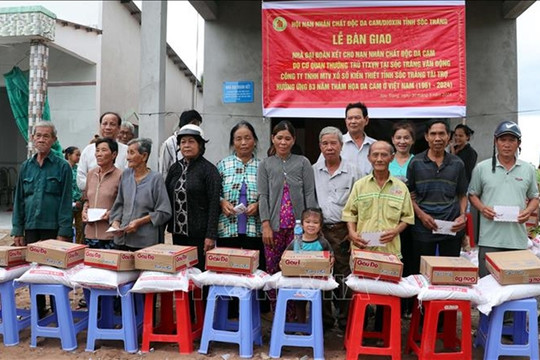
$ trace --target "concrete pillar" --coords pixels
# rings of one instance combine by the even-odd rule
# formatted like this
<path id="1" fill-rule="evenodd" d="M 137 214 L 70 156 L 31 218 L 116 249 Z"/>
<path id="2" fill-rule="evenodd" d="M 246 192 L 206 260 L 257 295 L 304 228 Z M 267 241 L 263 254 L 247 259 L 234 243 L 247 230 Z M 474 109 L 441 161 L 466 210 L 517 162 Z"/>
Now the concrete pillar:
<path id="1" fill-rule="evenodd" d="M 142 8 L 141 35 L 140 88 L 139 111 L 139 137 L 149 138 L 153 141 L 152 151 L 148 163 L 149 167 L 153 170 L 157 170 L 157 162 L 160 144 L 158 140 L 164 137 L 165 85 L 166 43 L 167 1 L 142 1 Z"/>
<path id="2" fill-rule="evenodd" d="M 33 155 L 34 151 L 32 136 L 34 124 L 39 121 L 43 120 L 43 113 L 47 92 L 48 66 L 49 48 L 42 40 L 33 40 L 30 45 L 29 84 L 28 118 L 28 146 L 27 157 L 29 158 Z"/>

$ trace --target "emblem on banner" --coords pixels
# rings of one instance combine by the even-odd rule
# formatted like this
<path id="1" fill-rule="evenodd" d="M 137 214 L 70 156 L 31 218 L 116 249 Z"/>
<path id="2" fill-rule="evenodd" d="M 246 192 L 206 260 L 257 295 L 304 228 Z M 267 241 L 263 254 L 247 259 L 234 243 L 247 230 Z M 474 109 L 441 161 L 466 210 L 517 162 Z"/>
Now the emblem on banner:
<path id="1" fill-rule="evenodd" d="M 285 30 L 287 27 L 287 22 L 283 17 L 279 16 L 273 20 L 273 27 L 276 31 L 280 32 Z"/>

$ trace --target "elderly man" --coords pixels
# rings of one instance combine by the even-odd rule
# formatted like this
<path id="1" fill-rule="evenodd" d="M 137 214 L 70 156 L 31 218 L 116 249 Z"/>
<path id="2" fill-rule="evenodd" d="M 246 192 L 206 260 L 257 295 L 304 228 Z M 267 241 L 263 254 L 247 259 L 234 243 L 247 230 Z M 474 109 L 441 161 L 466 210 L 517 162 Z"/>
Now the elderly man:
<path id="1" fill-rule="evenodd" d="M 414 157 L 409 164 L 407 172 L 408 187 L 412 197 L 416 220 L 411 229 L 412 239 L 411 273 L 419 273 L 420 263 L 420 256 L 425 255 L 435 256 L 437 249 L 440 256 L 459 256 L 466 223 L 467 194 L 467 181 L 464 163 L 460 158 L 445 151 L 450 138 L 450 130 L 448 122 L 442 119 L 435 119 L 428 122 L 425 132 L 425 138 L 428 144 L 428 149 Z M 445 224 L 437 221 L 452 222 L 450 230 L 440 234 L 439 225 Z"/>
<path id="2" fill-rule="evenodd" d="M 343 137 L 341 131 L 334 127 L 324 127 L 319 134 L 319 145 L 323 159 L 313 165 L 315 181 L 315 187 L 318 204 L 322 210 L 324 219 L 322 230 L 324 236 L 332 246 L 335 258 L 334 269 L 334 275 L 340 286 L 334 290 L 333 302 L 339 313 L 337 320 L 340 329 L 345 330 L 349 303 L 347 299 L 346 288 L 342 280 L 350 274 L 349 260 L 350 256 L 350 245 L 348 239 L 347 224 L 341 220 L 341 214 L 354 183 L 361 177 L 359 170 L 350 162 L 344 161 L 340 155 L 343 144 Z M 325 301 L 323 305 L 324 319 L 328 321 L 325 328 L 333 327 L 334 316 L 332 312 L 332 301 Z"/>
<path id="3" fill-rule="evenodd" d="M 42 240 L 53 239 L 68 241 L 72 239 L 72 171 L 69 163 L 53 154 L 51 148 L 57 138 L 55 126 L 51 122 L 41 121 L 34 126 L 32 140 L 37 153 L 21 165 L 18 181 L 16 186 L 12 222 L 12 234 L 16 246 L 22 246 Z M 41 317 L 45 312 L 45 297 L 41 295 L 38 299 L 38 310 Z"/>
<path id="4" fill-rule="evenodd" d="M 530 164 L 518 159 L 518 149 L 521 143 L 521 131 L 517 124 L 511 121 L 504 121 L 499 124 L 494 133 L 494 144 L 493 157 L 479 163 L 474 169 L 468 191 L 470 202 L 483 215 L 480 219 L 479 250 L 479 273 L 481 277 L 488 275 L 485 263 L 485 253 L 492 252 L 526 249 L 528 239 L 525 224 L 532 212 L 538 209 L 538 191 L 535 170 Z M 494 218 L 496 214 L 493 206 L 510 206 L 519 208 L 519 213 L 515 222 L 495 222 Z"/>
<path id="5" fill-rule="evenodd" d="M 370 145 L 377 140 L 367 136 L 363 129 L 369 124 L 368 110 L 366 106 L 360 102 L 348 104 L 345 110 L 345 122 L 348 132 L 343 137 L 343 145 L 341 153 L 341 157 L 345 160 L 349 161 L 358 168 L 363 176 L 364 176 L 370 173 L 373 168 L 367 158 Z M 322 161 L 322 153 L 318 160 L 318 161 Z"/>
<path id="6" fill-rule="evenodd" d="M 387 141 L 376 141 L 369 148 L 368 159 L 373 167 L 372 173 L 364 177 L 355 183 L 342 214 L 342 220 L 347 222 L 349 238 L 352 244 L 353 248 L 357 248 L 394 254 L 401 258 L 399 234 L 410 224 L 414 224 L 414 217 L 413 206 L 407 186 L 400 180 L 390 175 L 388 167 L 393 158 L 393 148 Z M 362 233 L 372 233 L 375 232 L 381 233 L 378 244 L 372 244 L 362 237 Z"/>
<path id="7" fill-rule="evenodd" d="M 394 156 L 393 147 L 386 141 L 376 141 L 369 147 L 368 159 L 373 168 L 372 173 L 357 181 L 354 185 L 346 205 L 342 213 L 342 220 L 347 222 L 349 238 L 353 248 L 367 249 L 373 251 L 391 253 L 401 258 L 400 239 L 400 234 L 408 225 L 414 223 L 414 215 L 412 201 L 406 185 L 399 179 L 390 175 L 389 166 Z M 377 306 L 375 322 L 375 331 L 379 331 L 382 327 L 382 313 Z M 366 233 L 379 233 L 378 243 L 372 243 L 362 235 Z"/>
<path id="8" fill-rule="evenodd" d="M 182 112 L 178 126 L 178 130 L 176 131 L 167 139 L 163 143 L 160 150 L 158 165 L 158 171 L 162 174 L 164 179 L 166 179 L 170 167 L 178 160 L 182 159 L 182 155 L 179 151 L 179 147 L 177 143 L 177 137 L 178 133 L 182 127 L 188 124 L 191 124 L 199 126 L 202 122 L 202 116 L 195 110 L 189 110 Z"/>
<path id="9" fill-rule="evenodd" d="M 88 171 L 98 166 L 95 157 L 95 152 L 96 148 L 94 143 L 91 143 L 84 148 L 81 154 L 80 160 L 77 171 L 77 184 L 80 189 L 84 190 L 86 186 L 86 179 Z M 121 124 L 122 123 L 121 118 L 117 113 L 111 112 L 106 112 L 99 118 L 100 130 L 100 136 L 106 138 L 117 139 Z M 115 162 L 115 166 L 120 169 L 124 169 L 127 168 L 127 145 L 118 142 L 118 153 Z"/>
<path id="10" fill-rule="evenodd" d="M 134 126 L 131 122 L 127 121 L 123 121 L 120 127 L 120 130 L 118 134 L 117 141 L 120 143 L 127 145 L 129 141 L 133 139 L 135 136 L 135 128 Z"/>

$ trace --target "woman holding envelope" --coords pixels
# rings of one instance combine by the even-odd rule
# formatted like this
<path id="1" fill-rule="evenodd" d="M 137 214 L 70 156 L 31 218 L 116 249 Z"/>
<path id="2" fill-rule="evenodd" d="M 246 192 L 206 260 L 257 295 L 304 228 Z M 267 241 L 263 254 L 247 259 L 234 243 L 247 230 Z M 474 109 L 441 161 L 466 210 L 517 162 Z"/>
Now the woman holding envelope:
<path id="1" fill-rule="evenodd" d="M 127 155 L 128 168 L 123 172 L 118 190 L 118 194 L 112 208 L 109 220 L 112 228 L 117 229 L 114 233 L 115 246 L 122 250 L 129 251 L 135 251 L 155 244 L 164 242 L 164 226 L 171 217 L 171 209 L 162 175 L 148 168 L 147 162 L 151 152 L 152 143 L 150 139 L 142 138 L 129 140 Z"/>
<path id="2" fill-rule="evenodd" d="M 261 235 L 261 227 L 258 215 L 257 171 L 260 161 L 255 155 L 258 139 L 253 127 L 249 122 L 241 121 L 231 129 L 229 144 L 234 153 L 224 158 L 216 165 L 222 181 L 220 202 L 221 208 L 218 225 L 218 246 L 259 250 L 259 268 L 265 271 L 264 250 Z"/>
<path id="3" fill-rule="evenodd" d="M 82 216 L 83 221 L 86 222 L 85 232 L 86 244 L 91 248 L 109 249 L 114 247 L 112 233 L 106 232 L 109 227 L 109 214 L 117 195 L 120 179 L 122 174 L 122 170 L 116 168 L 114 164 L 118 151 L 118 145 L 116 141 L 110 138 L 99 138 L 95 144 L 96 148 L 95 155 L 98 166 L 88 172 L 85 190 L 84 202 Z"/>

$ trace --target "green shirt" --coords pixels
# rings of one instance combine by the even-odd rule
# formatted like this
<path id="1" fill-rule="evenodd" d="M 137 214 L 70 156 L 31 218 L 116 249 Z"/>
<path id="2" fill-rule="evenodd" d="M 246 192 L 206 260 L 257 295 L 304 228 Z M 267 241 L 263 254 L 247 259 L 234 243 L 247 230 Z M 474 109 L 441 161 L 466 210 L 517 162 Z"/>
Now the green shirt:
<path id="1" fill-rule="evenodd" d="M 15 193 L 14 205 L 12 217 L 12 236 L 23 236 L 26 230 L 32 230 L 41 229 L 54 230 L 58 229 L 58 236 L 72 237 L 72 170 L 68 162 L 56 156 L 51 151 L 40 166 L 36 159 L 36 155 L 22 163 Z"/>
<path id="2" fill-rule="evenodd" d="M 536 171 L 532 165 L 517 159 L 515 165 L 508 171 L 497 161 L 495 173 L 492 173 L 492 160 L 488 159 L 481 162 L 474 168 L 468 190 L 469 194 L 478 196 L 484 205 L 491 207 L 496 205 L 517 206 L 523 211 L 526 207 L 526 200 L 539 196 L 536 179 Z M 525 224 L 520 224 L 516 222 L 496 222 L 480 216 L 480 231 L 478 245 L 483 246 L 512 249 L 526 249 L 528 237 Z"/>
<path id="3" fill-rule="evenodd" d="M 410 194 L 406 185 L 400 180 L 391 175 L 382 188 L 380 188 L 375 179 L 372 173 L 355 182 L 342 214 L 342 220 L 348 222 L 357 222 L 357 233 L 368 232 L 381 232 L 392 229 L 398 226 L 400 222 L 404 222 L 408 224 L 414 224 L 414 212 Z M 387 243 L 385 247 L 368 247 L 368 250 L 395 254 L 401 258 L 400 245 L 400 238 L 398 234 L 391 242 Z"/>

